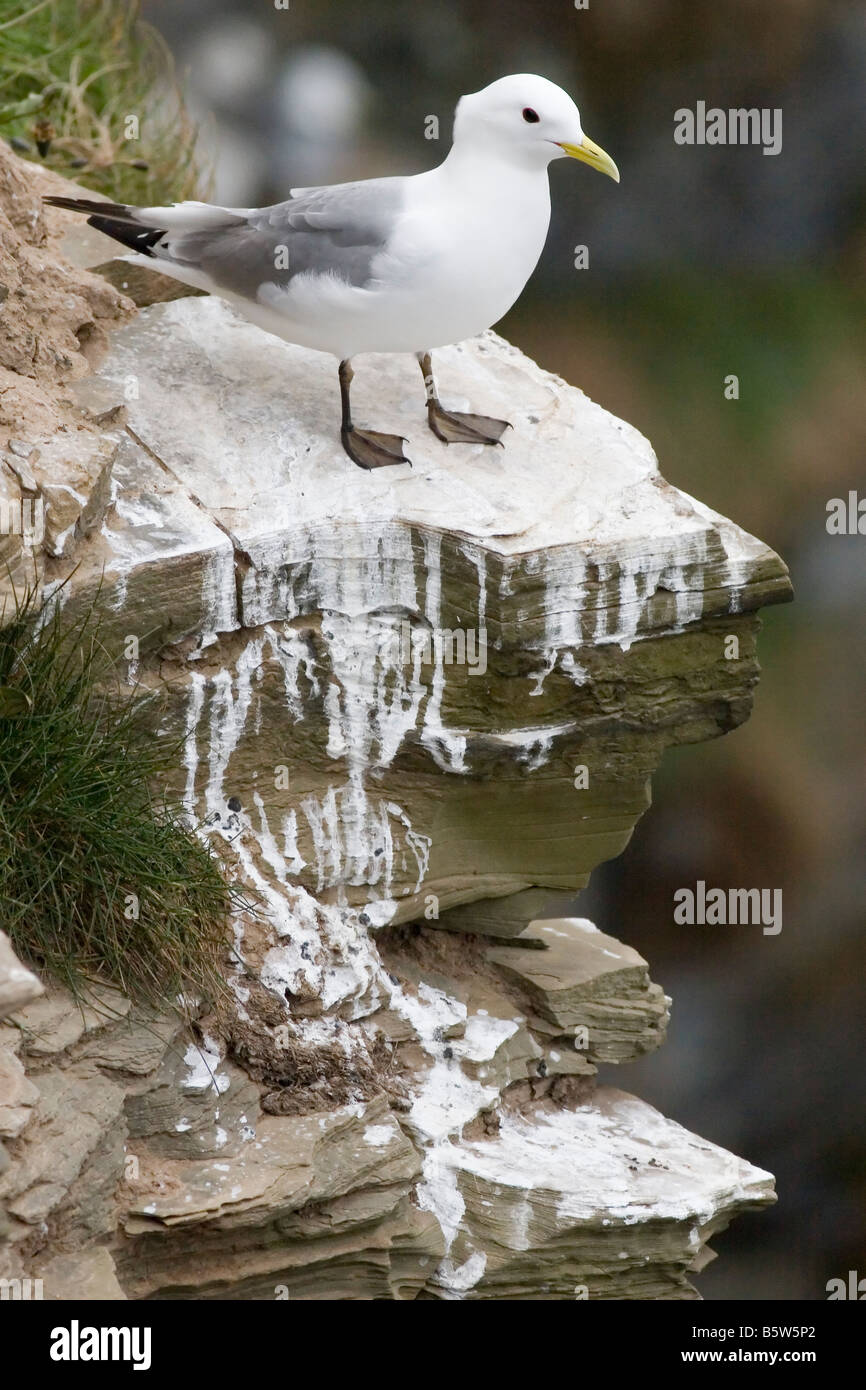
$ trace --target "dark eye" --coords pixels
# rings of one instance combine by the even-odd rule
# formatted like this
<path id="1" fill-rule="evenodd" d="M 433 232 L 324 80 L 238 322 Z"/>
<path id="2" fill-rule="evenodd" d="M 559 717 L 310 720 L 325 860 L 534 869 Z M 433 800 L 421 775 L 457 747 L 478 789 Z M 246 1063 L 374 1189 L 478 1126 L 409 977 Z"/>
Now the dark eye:
<path id="1" fill-rule="evenodd" d="M 540 120 L 539 114 L 533 109 L 528 107 L 522 111 L 523 119 L 528 123 L 538 123 Z"/>

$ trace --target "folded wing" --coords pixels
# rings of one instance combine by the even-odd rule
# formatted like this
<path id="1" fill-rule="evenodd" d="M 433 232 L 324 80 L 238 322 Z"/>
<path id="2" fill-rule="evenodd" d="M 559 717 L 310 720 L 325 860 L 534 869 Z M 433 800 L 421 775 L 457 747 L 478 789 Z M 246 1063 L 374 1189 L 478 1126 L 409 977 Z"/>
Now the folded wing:
<path id="1" fill-rule="evenodd" d="M 215 288 L 256 300 L 263 285 L 286 288 L 296 275 L 330 276 L 361 288 L 371 279 L 371 268 L 378 254 L 386 248 L 403 203 L 405 179 L 383 178 L 318 188 L 294 190 L 288 200 L 262 209 L 231 209 L 195 202 L 149 208 L 59 197 L 45 198 L 47 203 L 88 214 L 88 222 L 131 249 L 163 263 L 161 268 L 200 275 Z"/>

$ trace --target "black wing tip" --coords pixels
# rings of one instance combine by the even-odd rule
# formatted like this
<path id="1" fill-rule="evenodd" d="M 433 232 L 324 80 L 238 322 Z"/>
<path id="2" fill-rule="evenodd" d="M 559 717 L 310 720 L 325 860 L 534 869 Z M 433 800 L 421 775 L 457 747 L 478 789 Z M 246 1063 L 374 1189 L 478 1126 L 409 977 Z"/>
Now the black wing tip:
<path id="1" fill-rule="evenodd" d="M 44 196 L 43 203 L 86 215 L 88 224 L 126 246 L 144 255 L 153 256 L 151 248 L 166 234 L 164 229 L 149 227 L 137 221 L 132 215 L 137 210 L 129 206 L 103 201 L 55 196 Z"/>
<path id="2" fill-rule="evenodd" d="M 112 217 L 92 215 L 86 219 L 89 225 L 134 251 L 150 257 L 154 254 L 151 248 L 166 236 L 166 229 L 147 227 L 127 221 L 116 220 Z"/>
<path id="3" fill-rule="evenodd" d="M 131 215 L 134 210 L 128 206 L 105 201 L 73 198 L 62 196 L 43 196 L 43 203 L 68 210 L 90 215 L 97 215 L 127 221 L 132 220 Z"/>

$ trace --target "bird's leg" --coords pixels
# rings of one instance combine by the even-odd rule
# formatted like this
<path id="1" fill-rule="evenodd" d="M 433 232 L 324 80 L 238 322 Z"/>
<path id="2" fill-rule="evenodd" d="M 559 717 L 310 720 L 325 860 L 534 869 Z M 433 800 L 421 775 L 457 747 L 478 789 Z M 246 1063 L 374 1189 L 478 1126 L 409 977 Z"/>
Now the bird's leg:
<path id="1" fill-rule="evenodd" d="M 430 428 L 439 439 L 446 443 L 462 442 L 481 443 L 492 445 L 501 443 L 501 437 L 505 430 L 510 427 L 510 422 L 475 414 L 446 411 L 439 400 L 432 368 L 432 358 L 430 353 L 418 353 L 417 357 L 424 377 L 426 393 L 428 423 Z"/>
<path id="2" fill-rule="evenodd" d="M 350 387 L 354 375 L 348 358 L 340 362 L 339 373 L 342 407 L 341 440 L 345 451 L 358 466 L 368 471 L 381 467 L 409 462 L 401 450 L 405 440 L 400 436 L 359 429 L 352 423 L 350 403 Z"/>

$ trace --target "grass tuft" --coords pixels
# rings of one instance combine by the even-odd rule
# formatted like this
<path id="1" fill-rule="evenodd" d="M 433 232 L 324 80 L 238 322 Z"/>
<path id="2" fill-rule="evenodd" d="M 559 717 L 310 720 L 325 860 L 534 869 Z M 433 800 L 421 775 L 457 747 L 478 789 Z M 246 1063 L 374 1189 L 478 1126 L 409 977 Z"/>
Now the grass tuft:
<path id="1" fill-rule="evenodd" d="M 12 142 L 17 151 L 118 201 L 149 204 L 195 196 L 201 182 L 195 159 L 196 130 L 185 110 L 174 72 L 172 56 L 158 32 L 140 20 L 138 0 L 0 0 L 0 136 Z"/>
<path id="2" fill-rule="evenodd" d="M 116 986 L 135 1001 L 161 1008 L 183 994 L 219 1003 L 228 995 L 220 964 L 227 952 L 227 919 L 239 891 L 226 882 L 217 859 L 191 830 L 182 813 L 154 789 L 166 785 L 177 760 L 178 745 L 154 736 L 153 698 L 123 690 L 99 638 L 99 621 L 94 608 L 66 620 L 56 593 L 46 606 L 29 589 L 14 599 L 14 611 L 0 614 L 0 670 L 0 921 L 21 958 L 66 985 L 81 1000 L 95 981 Z"/>

